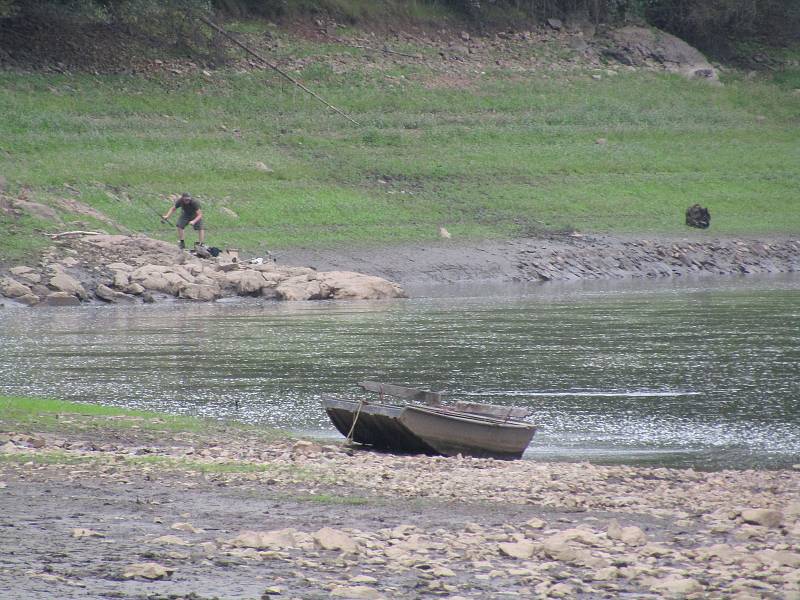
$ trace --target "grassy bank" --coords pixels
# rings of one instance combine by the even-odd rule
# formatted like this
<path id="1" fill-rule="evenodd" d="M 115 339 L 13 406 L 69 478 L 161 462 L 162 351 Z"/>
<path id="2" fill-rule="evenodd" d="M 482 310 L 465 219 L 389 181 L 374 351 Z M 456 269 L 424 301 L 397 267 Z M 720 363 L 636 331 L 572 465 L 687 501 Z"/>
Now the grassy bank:
<path id="1" fill-rule="evenodd" d="M 78 403 L 52 399 L 8 396 L 0 396 L 0 430 L 7 431 L 37 432 L 67 430 L 75 432 L 96 429 L 121 432 L 135 430 L 139 433 L 165 435 L 181 432 L 212 437 L 218 434 L 230 435 L 234 432 L 268 441 L 286 438 L 286 434 L 273 429 L 185 416 L 170 415 L 148 411 L 132 410 L 87 403 Z"/>
<path id="2" fill-rule="evenodd" d="M 372 69 L 362 50 L 334 43 L 320 44 L 284 37 L 276 53 L 300 61 L 297 76 L 361 123 L 355 126 L 271 73 L 230 69 L 179 75 L 163 70 L 148 76 L 0 74 L 0 171 L 7 180 L 8 193 L 56 206 L 61 198 L 75 199 L 100 211 L 122 227 L 170 240 L 175 234 L 157 218 L 168 207 L 167 194 L 189 190 L 204 202 L 210 244 L 238 246 L 256 252 L 262 248 L 372 244 L 433 239 L 443 225 L 457 238 L 500 237 L 573 229 L 590 232 L 678 234 L 684 232 L 683 211 L 696 201 L 711 208 L 713 234 L 780 234 L 800 231 L 797 191 L 800 183 L 800 96 L 781 82 L 729 77 L 724 87 L 713 87 L 672 76 L 641 72 L 614 75 L 577 70 L 555 76 L 547 71 L 510 69 L 495 65 L 479 72 L 444 73 L 412 59 L 392 61 Z M 63 224 L 0 215 L 0 242 L 6 258 L 25 254 L 46 241 L 35 229 L 114 228 L 89 216 L 62 212 Z M 364 67 L 339 73 L 331 56 L 363 62 Z M 433 57 L 431 48 L 410 46 L 402 50 Z"/>

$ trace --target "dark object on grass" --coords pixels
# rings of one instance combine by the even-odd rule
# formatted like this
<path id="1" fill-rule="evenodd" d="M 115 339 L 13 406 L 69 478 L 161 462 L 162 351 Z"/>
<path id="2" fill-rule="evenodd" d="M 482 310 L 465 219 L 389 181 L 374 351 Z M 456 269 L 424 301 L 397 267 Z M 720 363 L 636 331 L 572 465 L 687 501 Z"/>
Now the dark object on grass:
<path id="1" fill-rule="evenodd" d="M 442 394 L 376 382 L 362 382 L 360 387 L 381 394 L 378 401 L 323 398 L 322 404 L 334 425 L 350 441 L 393 452 L 454 456 L 458 454 L 480 457 L 511 459 L 520 458 L 535 432 L 536 426 L 521 420 L 529 411 L 523 408 L 463 402 L 446 405 L 441 403 Z M 412 402 L 407 404 L 395 404 L 384 401 L 384 394 Z"/>
<path id="2" fill-rule="evenodd" d="M 698 203 L 686 209 L 686 225 L 693 227 L 705 229 L 709 227 L 710 223 L 710 214 L 708 209 L 701 207 Z"/>

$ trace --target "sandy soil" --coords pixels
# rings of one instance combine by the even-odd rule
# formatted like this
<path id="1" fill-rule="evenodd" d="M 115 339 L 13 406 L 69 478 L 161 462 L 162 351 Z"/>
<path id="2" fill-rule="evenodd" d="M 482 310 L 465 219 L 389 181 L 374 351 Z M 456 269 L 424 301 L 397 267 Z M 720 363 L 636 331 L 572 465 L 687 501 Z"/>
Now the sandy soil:
<path id="1" fill-rule="evenodd" d="M 161 432 L 141 427 L 119 429 L 87 417 L 62 415 L 58 429 L 42 433 L 0 421 L 0 538 L 0 587 L 8 598 L 44 599 L 59 598 L 429 598 L 565 597 L 570 598 L 800 598 L 800 470 L 699 473 L 689 470 L 454 458 L 398 456 L 301 440 L 268 440 L 233 429 L 204 434 Z"/>

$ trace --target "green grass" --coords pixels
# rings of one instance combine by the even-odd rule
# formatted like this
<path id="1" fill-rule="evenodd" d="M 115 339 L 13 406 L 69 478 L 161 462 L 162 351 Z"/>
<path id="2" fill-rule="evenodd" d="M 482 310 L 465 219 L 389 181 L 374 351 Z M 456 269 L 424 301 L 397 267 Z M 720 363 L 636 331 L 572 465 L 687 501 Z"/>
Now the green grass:
<path id="1" fill-rule="evenodd" d="M 185 432 L 203 434 L 213 434 L 218 431 L 234 429 L 246 434 L 266 440 L 273 440 L 287 436 L 278 430 L 235 423 L 230 423 L 192 417 L 176 416 L 146 411 L 130 410 L 94 404 L 72 402 L 50 399 L 7 396 L 0 396 L 0 425 L 14 429 L 21 427 L 42 430 L 50 430 L 63 427 L 70 428 L 102 427 L 108 429 L 126 429 L 135 428 L 142 431 L 165 432 Z"/>
<path id="2" fill-rule="evenodd" d="M 0 454 L 0 464 L 23 464 L 32 463 L 36 465 L 74 465 L 97 462 L 94 458 L 89 456 L 76 456 L 63 451 L 40 451 L 35 453 L 9 454 Z"/>
<path id="3" fill-rule="evenodd" d="M 288 40 L 277 52 L 317 57 L 298 77 L 361 123 L 355 126 L 271 73 L 216 71 L 209 77 L 144 77 L 0 73 L 0 169 L 13 195 L 29 187 L 29 197 L 48 204 L 69 196 L 100 210 L 126 228 L 170 240 L 175 234 L 156 217 L 167 208 L 166 194 L 188 190 L 203 201 L 210 244 L 253 250 L 298 246 L 366 245 L 435 239 L 441 224 L 457 238 L 507 237 L 538 230 L 577 229 L 586 232 L 682 234 L 684 208 L 698 202 L 711 208 L 713 234 L 785 234 L 800 231 L 797 191 L 800 187 L 800 97 L 791 90 L 794 74 L 784 74 L 788 81 L 730 78 L 722 88 L 670 76 L 634 72 L 596 81 L 584 72 L 552 79 L 535 72 L 521 73 L 495 69 L 474 77 L 463 87 L 439 86 L 434 74 L 411 61 L 386 70 L 336 74 L 324 58 L 333 52 L 354 53 L 353 49 Z M 0 212 L 0 245 L 6 258 L 21 256 L 44 244 L 37 229 L 110 228 L 87 217 L 63 214 L 64 224 L 16 221 Z"/>

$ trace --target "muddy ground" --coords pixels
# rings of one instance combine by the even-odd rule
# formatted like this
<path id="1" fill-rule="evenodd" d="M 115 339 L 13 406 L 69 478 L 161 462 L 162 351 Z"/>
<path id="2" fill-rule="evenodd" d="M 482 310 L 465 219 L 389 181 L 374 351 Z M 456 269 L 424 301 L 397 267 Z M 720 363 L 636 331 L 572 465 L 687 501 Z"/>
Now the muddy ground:
<path id="1" fill-rule="evenodd" d="M 237 599 L 252 598 L 623 598 L 800 598 L 800 470 L 700 472 L 657 468 L 389 455 L 345 446 L 284 438 L 270 439 L 237 429 L 216 429 L 210 433 L 159 432 L 158 420 L 119 427 L 121 417 L 94 418 L 65 414 L 47 431 L 3 421 L 0 412 L 0 587 L 4 598 L 46 599 L 57 598 Z"/>
<path id="2" fill-rule="evenodd" d="M 551 281 L 678 278 L 692 276 L 733 276 L 800 272 L 800 236 L 721 237 L 690 233 L 685 236 L 635 236 L 592 234 L 542 235 L 538 237 L 472 242 L 444 239 L 437 243 L 408 244 L 364 249 L 295 249 L 275 254 L 279 263 L 311 266 L 321 271 L 351 270 L 388 279 L 408 287 L 412 292 L 418 286 L 435 285 L 499 283 L 540 283 Z"/>

